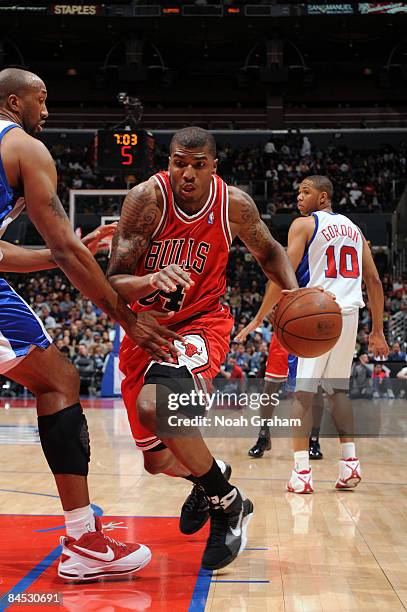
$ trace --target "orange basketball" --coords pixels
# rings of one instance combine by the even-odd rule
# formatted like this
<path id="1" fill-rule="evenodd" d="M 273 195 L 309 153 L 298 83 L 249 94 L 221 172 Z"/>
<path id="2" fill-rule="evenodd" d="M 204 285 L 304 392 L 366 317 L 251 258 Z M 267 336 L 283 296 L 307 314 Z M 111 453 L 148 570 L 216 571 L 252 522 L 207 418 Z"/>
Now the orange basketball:
<path id="1" fill-rule="evenodd" d="M 297 356 L 310 358 L 317 357 L 329 351 L 336 343 L 342 331 L 342 317 L 340 308 L 336 302 L 330 295 L 315 288 L 303 288 L 291 293 L 283 295 L 278 304 L 274 316 L 273 325 L 279 341 L 289 353 Z"/>

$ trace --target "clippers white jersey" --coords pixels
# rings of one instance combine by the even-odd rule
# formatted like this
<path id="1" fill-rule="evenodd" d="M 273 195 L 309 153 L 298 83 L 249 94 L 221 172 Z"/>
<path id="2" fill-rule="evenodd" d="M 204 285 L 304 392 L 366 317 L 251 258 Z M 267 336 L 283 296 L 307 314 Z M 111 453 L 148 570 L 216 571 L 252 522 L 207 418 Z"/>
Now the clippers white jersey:
<path id="1" fill-rule="evenodd" d="M 362 235 L 358 227 L 346 216 L 339 214 L 318 211 L 312 215 L 315 220 L 315 230 L 297 269 L 296 275 L 300 287 L 319 285 L 336 295 L 336 300 L 345 314 L 364 306 L 362 294 L 362 256 L 363 242 Z"/>

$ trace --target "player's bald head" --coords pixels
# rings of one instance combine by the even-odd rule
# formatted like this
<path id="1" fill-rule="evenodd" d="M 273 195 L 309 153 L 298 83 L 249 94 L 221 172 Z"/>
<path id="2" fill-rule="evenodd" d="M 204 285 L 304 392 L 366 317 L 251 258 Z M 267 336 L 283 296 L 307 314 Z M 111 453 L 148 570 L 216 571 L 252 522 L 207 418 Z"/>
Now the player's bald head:
<path id="1" fill-rule="evenodd" d="M 325 176 L 321 175 L 314 175 L 310 176 L 307 176 L 305 180 L 312 182 L 312 186 L 320 192 L 325 192 L 330 200 L 332 200 L 333 194 L 333 185 L 329 178 Z"/>
<path id="2" fill-rule="evenodd" d="M 45 86 L 42 80 L 34 73 L 22 69 L 12 68 L 7 68 L 0 71 L 0 103 L 4 104 L 10 95 L 15 95 L 19 97 L 23 96 L 31 90 L 41 88 L 45 89 Z"/>

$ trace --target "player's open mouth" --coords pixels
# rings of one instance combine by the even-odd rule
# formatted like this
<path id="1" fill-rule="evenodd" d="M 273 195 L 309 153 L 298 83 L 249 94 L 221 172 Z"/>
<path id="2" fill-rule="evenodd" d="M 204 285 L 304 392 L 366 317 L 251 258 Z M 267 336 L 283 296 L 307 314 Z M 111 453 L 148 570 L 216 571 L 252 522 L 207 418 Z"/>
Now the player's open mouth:
<path id="1" fill-rule="evenodd" d="M 188 185 L 184 185 L 181 189 L 182 192 L 185 193 L 189 194 L 193 192 L 195 190 L 195 186 L 194 185 L 186 184 Z"/>

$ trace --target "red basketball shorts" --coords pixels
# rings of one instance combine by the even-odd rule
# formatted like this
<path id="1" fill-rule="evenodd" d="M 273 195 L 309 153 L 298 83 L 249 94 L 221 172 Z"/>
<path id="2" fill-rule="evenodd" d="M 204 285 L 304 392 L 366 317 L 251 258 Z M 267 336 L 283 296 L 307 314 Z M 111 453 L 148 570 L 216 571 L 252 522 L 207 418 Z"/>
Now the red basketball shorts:
<path id="1" fill-rule="evenodd" d="M 199 386 L 199 379 L 203 382 L 213 379 L 218 373 L 229 350 L 230 334 L 233 324 L 233 319 L 228 310 L 222 306 L 216 313 L 207 313 L 186 322 L 182 322 L 169 327 L 184 337 L 185 345 L 175 340 L 174 345 L 182 352 L 178 359 L 178 365 L 187 367 Z M 134 345 L 127 336 L 123 340 L 120 351 L 120 369 L 124 376 L 121 387 L 123 399 L 125 404 L 132 433 L 138 448 L 143 451 L 150 450 L 159 445 L 161 441 L 157 436 L 142 425 L 139 421 L 137 413 L 137 398 L 144 384 L 144 378 L 146 371 L 153 361 L 144 350 Z"/>
<path id="2" fill-rule="evenodd" d="M 288 353 L 281 345 L 277 339 L 276 334 L 273 334 L 272 339 L 270 344 L 265 374 L 265 381 L 276 382 L 282 382 L 288 378 Z"/>

